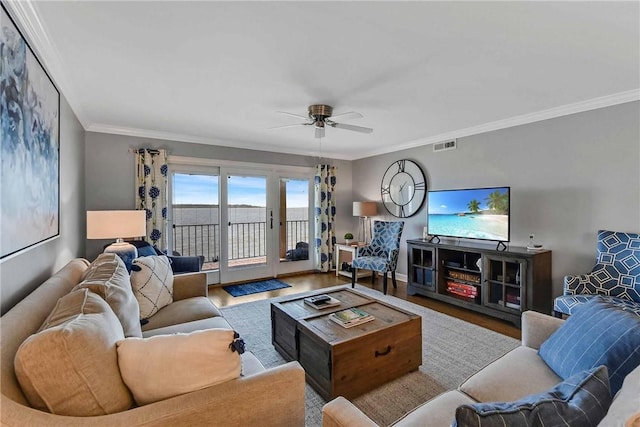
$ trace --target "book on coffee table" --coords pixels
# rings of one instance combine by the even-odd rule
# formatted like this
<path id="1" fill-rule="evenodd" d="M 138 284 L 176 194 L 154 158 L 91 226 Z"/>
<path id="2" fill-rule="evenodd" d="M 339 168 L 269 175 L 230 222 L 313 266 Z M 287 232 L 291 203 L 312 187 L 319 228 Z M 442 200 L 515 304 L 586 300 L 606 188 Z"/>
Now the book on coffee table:
<path id="1" fill-rule="evenodd" d="M 341 302 L 337 299 L 325 294 L 320 295 L 316 295 L 311 297 L 304 298 L 304 303 L 316 309 L 320 310 L 328 308 L 333 307 L 339 306 Z"/>
<path id="2" fill-rule="evenodd" d="M 329 315 L 329 319 L 342 326 L 348 328 L 376 319 L 372 315 L 356 307 L 346 309 Z"/>

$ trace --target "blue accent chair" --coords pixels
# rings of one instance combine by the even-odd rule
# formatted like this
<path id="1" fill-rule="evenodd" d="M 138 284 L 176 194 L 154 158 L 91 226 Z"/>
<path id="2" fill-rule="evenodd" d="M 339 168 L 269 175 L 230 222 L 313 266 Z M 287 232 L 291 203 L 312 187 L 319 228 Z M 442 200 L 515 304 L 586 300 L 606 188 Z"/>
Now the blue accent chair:
<path id="1" fill-rule="evenodd" d="M 352 262 L 352 287 L 355 287 L 356 273 L 357 269 L 373 270 L 373 280 L 377 272 L 383 274 L 383 293 L 387 294 L 387 272 L 391 272 L 392 281 L 394 288 L 397 288 L 395 273 L 396 269 L 400 246 L 400 240 L 404 225 L 403 221 L 394 222 L 374 221 L 374 230 L 371 243 L 367 246 L 358 248 L 357 256 Z"/>
<path id="2" fill-rule="evenodd" d="M 590 274 L 574 276 L 564 276 L 564 296 L 556 297 L 554 304 L 554 312 L 557 318 L 564 314 L 571 315 L 574 310 L 597 295 L 602 295 L 604 299 L 625 310 L 640 316 L 640 234 L 617 232 L 598 230 L 597 263 Z"/>

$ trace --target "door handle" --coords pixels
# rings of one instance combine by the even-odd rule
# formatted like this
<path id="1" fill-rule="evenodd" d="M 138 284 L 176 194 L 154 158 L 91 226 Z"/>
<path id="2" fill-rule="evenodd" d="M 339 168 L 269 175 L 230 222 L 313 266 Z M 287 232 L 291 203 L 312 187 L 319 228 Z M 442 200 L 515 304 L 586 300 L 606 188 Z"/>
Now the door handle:
<path id="1" fill-rule="evenodd" d="M 270 221 L 270 229 L 273 229 L 273 218 L 271 218 Z"/>

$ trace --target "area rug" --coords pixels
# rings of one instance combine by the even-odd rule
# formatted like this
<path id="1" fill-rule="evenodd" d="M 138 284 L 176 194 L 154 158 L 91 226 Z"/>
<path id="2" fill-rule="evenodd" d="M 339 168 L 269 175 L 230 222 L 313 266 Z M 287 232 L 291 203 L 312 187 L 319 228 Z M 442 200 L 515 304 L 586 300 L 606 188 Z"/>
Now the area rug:
<path id="1" fill-rule="evenodd" d="M 235 285 L 223 286 L 223 289 L 234 297 L 238 297 L 258 293 L 274 290 L 290 287 L 292 286 L 276 279 L 260 281 L 255 282 Z"/>
<path id="2" fill-rule="evenodd" d="M 353 400 L 354 404 L 381 426 L 387 426 L 414 408 L 445 391 L 454 389 L 471 375 L 520 344 L 517 340 L 452 317 L 356 284 L 357 289 L 373 297 L 418 314 L 422 317 L 423 363 L 419 370 L 377 388 Z M 222 308 L 223 315 L 244 339 L 249 350 L 268 368 L 286 363 L 271 344 L 270 302 L 293 298 L 289 296 L 281 297 Z M 307 383 L 306 392 L 306 427 L 321 426 L 321 408 L 326 403 Z"/>

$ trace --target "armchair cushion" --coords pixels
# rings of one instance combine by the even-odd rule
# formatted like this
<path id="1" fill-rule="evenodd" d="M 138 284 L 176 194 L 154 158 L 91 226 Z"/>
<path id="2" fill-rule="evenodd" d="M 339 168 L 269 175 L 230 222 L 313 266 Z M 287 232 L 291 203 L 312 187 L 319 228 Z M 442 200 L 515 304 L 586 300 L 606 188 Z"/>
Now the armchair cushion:
<path id="1" fill-rule="evenodd" d="M 531 426 L 543 425 L 545 426 L 578 425 L 586 427 L 596 427 L 606 414 L 611 402 L 611 397 L 606 366 L 600 366 L 590 370 L 577 373 L 551 389 L 542 393 L 528 396 L 518 401 L 501 403 L 479 403 L 461 406 L 456 409 L 455 420 L 452 426 L 467 427 L 501 427 L 506 425 Z"/>
<path id="2" fill-rule="evenodd" d="M 173 275 L 167 256 L 149 256 L 135 259 L 133 262 L 131 274 L 131 281 L 132 287 L 140 308 L 140 319 L 146 319 L 152 316 L 162 308 L 173 302 Z"/>
<path id="3" fill-rule="evenodd" d="M 623 310 L 633 313 L 638 316 L 640 316 L 640 304 L 633 301 L 609 296 L 597 295 L 565 295 L 556 298 L 554 302 L 554 311 L 571 315 L 575 309 L 588 302 L 593 298 L 598 297 L 618 307 Z"/>
<path id="4" fill-rule="evenodd" d="M 556 374 L 565 379 L 581 371 L 604 365 L 608 368 L 611 390 L 615 394 L 621 388 L 624 378 L 640 364 L 640 317 L 623 310 L 598 296 L 593 298 L 581 307 L 561 325 L 555 333 L 540 346 L 539 355 Z"/>
<path id="5" fill-rule="evenodd" d="M 241 358 L 239 353 L 233 350 L 231 345 L 237 336 L 233 330 L 223 329 L 210 329 L 184 334 L 162 335 L 145 338 L 128 338 L 117 343 L 118 361 L 123 380 L 132 392 L 137 403 L 143 405 L 204 388 L 239 377 L 241 372 Z"/>

